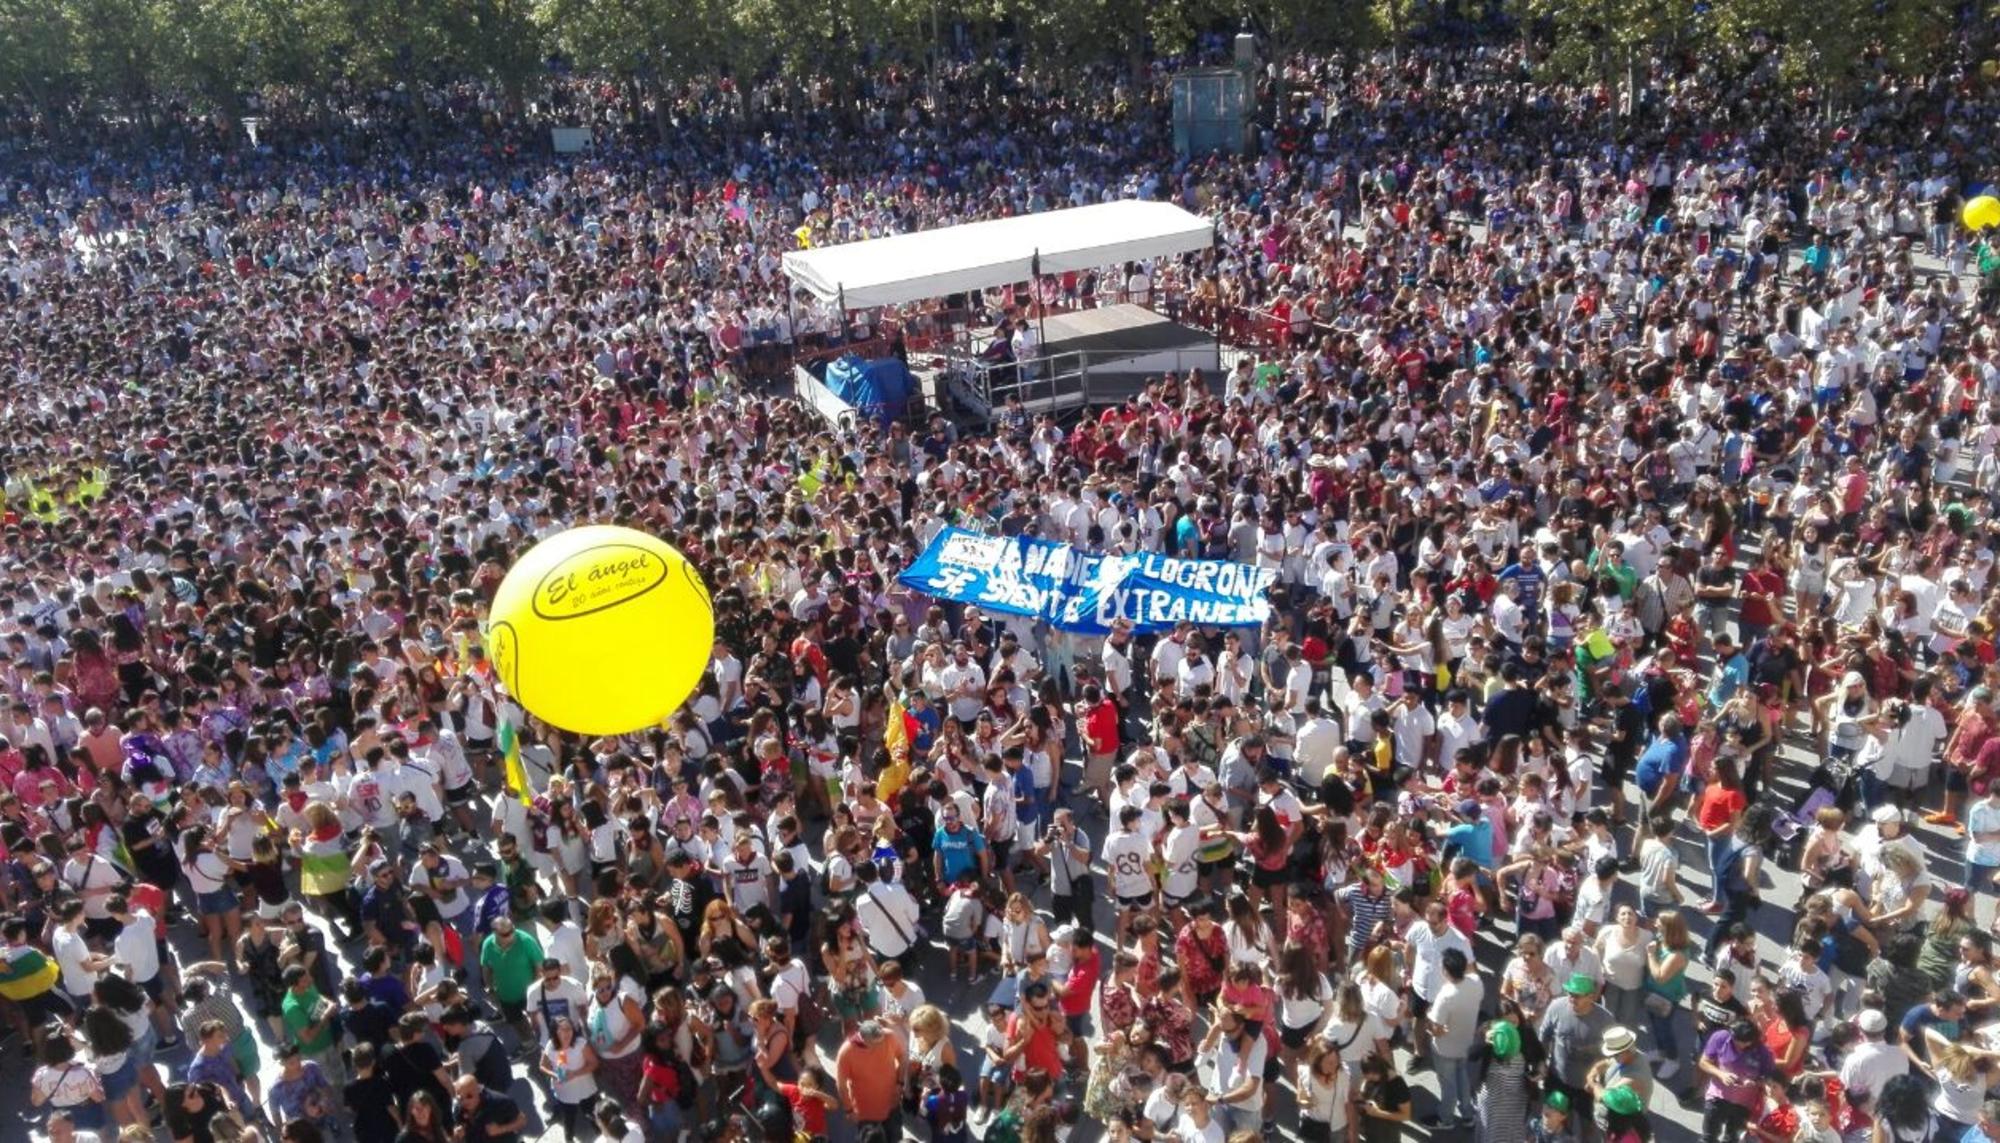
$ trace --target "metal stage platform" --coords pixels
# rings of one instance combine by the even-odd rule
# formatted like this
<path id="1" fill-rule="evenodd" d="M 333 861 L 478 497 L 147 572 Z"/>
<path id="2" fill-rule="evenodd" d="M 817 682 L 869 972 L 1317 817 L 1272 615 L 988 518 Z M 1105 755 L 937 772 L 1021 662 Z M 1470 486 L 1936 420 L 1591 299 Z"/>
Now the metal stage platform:
<path id="1" fill-rule="evenodd" d="M 1221 383 L 1222 348 L 1214 335 L 1173 321 L 1139 305 L 1121 304 L 1049 315 L 1040 326 L 1046 338 L 1039 356 L 1031 361 L 991 360 L 980 352 L 996 341 L 993 329 L 975 331 L 956 344 L 931 354 L 915 371 L 926 393 L 937 403 L 952 406 L 968 420 L 985 420 L 1012 395 L 1018 394 L 1027 413 L 1054 412 L 1119 403 L 1141 391 L 1147 382 L 1171 372 L 1184 376 L 1199 368 L 1213 387 Z M 936 399 L 949 394 L 948 403 Z"/>

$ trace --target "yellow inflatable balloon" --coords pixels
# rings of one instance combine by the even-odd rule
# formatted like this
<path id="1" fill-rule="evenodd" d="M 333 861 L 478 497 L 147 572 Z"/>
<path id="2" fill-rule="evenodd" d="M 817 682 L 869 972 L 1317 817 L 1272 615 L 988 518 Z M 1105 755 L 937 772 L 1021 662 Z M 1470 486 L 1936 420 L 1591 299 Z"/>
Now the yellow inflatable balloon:
<path id="1" fill-rule="evenodd" d="M 1995 226 L 2000 226 L 2000 199 L 1989 195 L 1980 195 L 1967 201 L 1962 208 L 1962 220 L 1967 228 L 1976 232 Z"/>
<path id="2" fill-rule="evenodd" d="M 2000 59 L 1989 58 L 1980 64 L 1980 71 L 1983 77 L 1989 80 L 2000 78 Z"/>
<path id="3" fill-rule="evenodd" d="M 564 730 L 591 735 L 621 734 L 653 727 L 667 719 L 694 689 L 708 663 L 715 633 L 710 592 L 683 554 L 646 533 L 615 526 L 585 526 L 552 536 L 533 547 L 508 571 L 493 601 L 488 639 L 495 672 L 504 686 L 530 713 Z"/>

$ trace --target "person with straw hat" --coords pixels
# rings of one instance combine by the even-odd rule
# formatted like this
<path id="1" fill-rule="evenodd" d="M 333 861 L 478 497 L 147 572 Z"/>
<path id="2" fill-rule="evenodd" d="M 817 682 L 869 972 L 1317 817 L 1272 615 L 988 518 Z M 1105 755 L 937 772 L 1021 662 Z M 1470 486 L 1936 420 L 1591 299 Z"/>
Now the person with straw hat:
<path id="1" fill-rule="evenodd" d="M 1604 1057 L 1591 1070 L 1588 1085 L 1597 1104 L 1593 1117 L 1600 1129 L 1605 1127 L 1608 1113 L 1607 1094 L 1629 1088 L 1638 1098 L 1642 1106 L 1650 1102 L 1654 1081 L 1649 1062 L 1637 1047 L 1637 1036 L 1632 1029 L 1622 1026 L 1614 1026 L 1606 1030 L 1603 1040 Z"/>

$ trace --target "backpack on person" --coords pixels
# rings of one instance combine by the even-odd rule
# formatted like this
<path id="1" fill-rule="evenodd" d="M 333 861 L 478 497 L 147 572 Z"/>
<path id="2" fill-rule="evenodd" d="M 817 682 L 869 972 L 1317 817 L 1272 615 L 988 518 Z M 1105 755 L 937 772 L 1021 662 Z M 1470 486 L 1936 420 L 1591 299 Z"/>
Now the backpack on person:
<path id="1" fill-rule="evenodd" d="M 954 892 L 947 900 L 944 911 L 942 927 L 943 936 L 952 941 L 963 941 L 973 939 L 980 931 L 984 920 L 985 910 L 976 893 L 964 893 Z"/>
<path id="2" fill-rule="evenodd" d="M 825 1012 L 817 997 L 818 982 L 809 978 L 807 986 L 798 990 L 794 1008 L 794 1028 L 800 1050 L 814 1041 L 825 1022 Z M 780 975 L 774 975 L 768 988 L 774 999 L 776 986 L 781 982 L 793 988 L 798 988 L 791 980 Z"/>
<path id="3" fill-rule="evenodd" d="M 458 1050 L 462 1070 L 469 1053 L 471 1053 L 471 1074 L 481 1085 L 493 1090 L 505 1092 L 513 1083 L 512 1067 L 507 1050 L 495 1031 L 481 1023 L 461 1041 Z"/>

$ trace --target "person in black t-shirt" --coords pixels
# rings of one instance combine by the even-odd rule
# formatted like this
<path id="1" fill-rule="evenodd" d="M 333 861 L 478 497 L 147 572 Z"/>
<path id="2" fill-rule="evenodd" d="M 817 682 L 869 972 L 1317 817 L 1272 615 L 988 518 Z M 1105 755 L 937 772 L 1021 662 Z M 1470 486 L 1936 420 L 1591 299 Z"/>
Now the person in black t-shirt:
<path id="1" fill-rule="evenodd" d="M 447 1070 L 445 1057 L 428 1038 L 429 1022 L 423 1012 L 407 1013 L 395 1026 L 391 1033 L 392 1047 L 380 1057 L 382 1074 L 392 1089 L 399 1105 L 406 1105 L 409 1099 L 419 1092 L 428 1092 L 448 1117 L 453 1107 L 450 1076 Z"/>
<path id="2" fill-rule="evenodd" d="M 456 1143 L 519 1143 L 527 1118 L 517 1103 L 507 1095 L 482 1086 L 476 1077 L 466 1076 L 459 1079 L 455 1087 L 459 1124 L 452 1134 Z"/>
<path id="3" fill-rule="evenodd" d="M 396 1110 L 397 1094 L 392 1085 L 379 1069 L 376 1049 L 372 1044 L 360 1043 L 353 1048 L 350 1065 L 355 1077 L 343 1088 L 343 1101 L 352 1118 L 352 1129 L 357 1140 L 376 1141 L 392 1139 L 400 1129 L 400 1119 Z"/>
<path id="4" fill-rule="evenodd" d="M 1408 1084 L 1385 1057 L 1371 1054 L 1361 1061 L 1362 1084 L 1358 1094 L 1359 1136 L 1363 1143 L 1394 1143 L 1401 1138 L 1403 1127 L 1411 1118 L 1411 1092 Z"/>
<path id="5" fill-rule="evenodd" d="M 700 876 L 700 866 L 686 849 L 675 846 L 669 848 L 664 857 L 664 864 L 671 877 L 662 894 L 671 902 L 670 915 L 681 936 L 684 949 L 698 948 L 702 916 L 708 904 L 718 895 L 706 877 Z"/>
<path id="6" fill-rule="evenodd" d="M 1735 995 L 1735 978 L 1728 972 L 1717 972 L 1709 988 L 1698 996 L 1694 1003 L 1694 1017 L 1697 1043 L 1704 1043 L 1716 1032 L 1733 1027 L 1736 1022 L 1748 1018 L 1747 1006 Z"/>
<path id="7" fill-rule="evenodd" d="M 164 1118 L 171 1137 L 178 1143 L 215 1143 L 211 1125 L 215 1116 L 228 1108 L 226 1098 L 218 1086 L 212 1083 L 200 1082 L 173 1086 L 167 1089 Z"/>
<path id="8" fill-rule="evenodd" d="M 378 1052 L 385 1048 L 390 1038 L 389 1031 L 397 1019 L 397 1015 L 388 1005 L 373 997 L 363 982 L 350 978 L 341 985 L 344 1007 L 341 1018 L 343 1027 L 359 1044 L 366 1044 Z"/>

